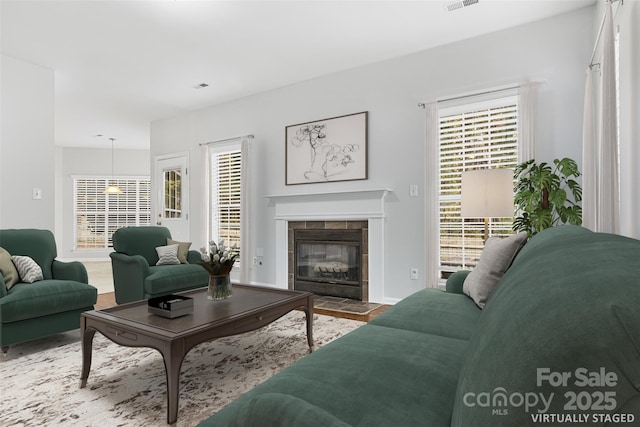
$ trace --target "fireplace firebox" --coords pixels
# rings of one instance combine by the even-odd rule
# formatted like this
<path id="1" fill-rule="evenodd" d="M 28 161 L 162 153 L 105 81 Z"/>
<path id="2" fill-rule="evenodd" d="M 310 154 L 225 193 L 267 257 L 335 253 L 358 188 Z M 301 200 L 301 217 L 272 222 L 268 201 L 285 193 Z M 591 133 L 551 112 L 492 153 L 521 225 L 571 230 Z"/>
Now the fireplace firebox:
<path id="1" fill-rule="evenodd" d="M 321 295 L 327 295 L 362 300 L 362 229 L 347 230 L 315 229 L 313 230 L 295 230 L 294 237 L 294 289 L 308 291 Z"/>

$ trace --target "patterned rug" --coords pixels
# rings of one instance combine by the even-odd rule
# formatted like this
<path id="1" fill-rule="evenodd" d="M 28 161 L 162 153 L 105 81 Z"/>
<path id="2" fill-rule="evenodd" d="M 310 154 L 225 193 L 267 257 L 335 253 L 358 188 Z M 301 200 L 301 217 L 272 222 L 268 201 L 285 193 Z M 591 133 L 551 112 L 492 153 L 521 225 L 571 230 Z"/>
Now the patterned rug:
<path id="1" fill-rule="evenodd" d="M 154 349 L 121 347 L 97 333 L 93 343 L 93 360 L 86 388 L 79 389 L 82 360 L 79 334 L 77 330 L 11 347 L 7 357 L 0 356 L 1 381 L 0 386 L 0 426 L 166 426 L 166 386 L 164 366 L 160 354 Z M 194 426 L 245 392 L 306 355 L 308 351 L 304 313 L 294 311 L 260 330 L 220 339 L 197 346 L 188 353 L 182 366 L 177 426 Z M 319 315 L 314 315 L 314 338 L 316 349 L 360 326 L 362 322 Z"/>

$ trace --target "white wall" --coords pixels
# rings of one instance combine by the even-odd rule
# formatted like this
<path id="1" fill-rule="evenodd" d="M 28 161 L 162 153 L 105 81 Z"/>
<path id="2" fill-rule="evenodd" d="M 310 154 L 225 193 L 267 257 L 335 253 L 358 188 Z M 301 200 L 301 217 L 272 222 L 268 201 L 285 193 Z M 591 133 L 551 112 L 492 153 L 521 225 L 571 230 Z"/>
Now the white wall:
<path id="1" fill-rule="evenodd" d="M 111 153 L 110 144 L 104 143 L 108 148 L 103 149 L 87 148 L 73 148 L 67 147 L 62 149 L 62 160 L 59 172 L 60 186 L 61 192 L 62 232 L 57 236 L 59 257 L 65 259 L 83 260 L 88 259 L 101 259 L 108 260 L 108 253 L 113 250 L 109 249 L 103 251 L 93 250 L 73 250 L 74 236 L 73 176 L 96 177 L 111 177 Z M 120 150 L 116 149 L 113 154 L 114 162 L 114 176 L 131 177 L 150 176 L 149 150 Z"/>
<path id="2" fill-rule="evenodd" d="M 53 70 L 1 55 L 1 127 L 0 150 L 0 228 L 39 228 L 55 231 L 55 158 L 54 123 L 55 110 L 54 95 L 54 74 Z M 34 188 L 42 189 L 42 199 L 34 200 L 32 194 Z"/>
<path id="3" fill-rule="evenodd" d="M 580 160 L 584 73 L 593 45 L 593 6 L 570 14 L 364 67 L 334 74 L 151 124 L 151 157 L 189 149 L 191 155 L 191 241 L 199 248 L 207 237 L 199 235 L 202 207 L 200 201 L 200 143 L 254 132 L 252 159 L 249 166 L 253 175 L 251 214 L 254 247 L 249 255 L 253 256 L 256 247 L 264 248 L 264 264 L 252 269 L 252 281 L 274 283 L 274 213 L 265 196 L 290 193 L 342 191 L 361 189 L 390 188 L 395 192 L 387 200 L 386 241 L 389 248 L 385 262 L 385 301 L 394 301 L 424 287 L 424 184 L 424 110 L 417 108 L 417 103 L 503 85 L 536 80 L 546 82 L 540 89 L 539 141 L 536 158 L 544 160 L 567 156 Z M 284 183 L 284 130 L 287 125 L 369 110 L 369 180 L 287 187 Z M 410 267 L 419 268 L 421 280 L 409 280 Z M 418 184 L 420 197 L 409 198 L 410 184 Z"/>

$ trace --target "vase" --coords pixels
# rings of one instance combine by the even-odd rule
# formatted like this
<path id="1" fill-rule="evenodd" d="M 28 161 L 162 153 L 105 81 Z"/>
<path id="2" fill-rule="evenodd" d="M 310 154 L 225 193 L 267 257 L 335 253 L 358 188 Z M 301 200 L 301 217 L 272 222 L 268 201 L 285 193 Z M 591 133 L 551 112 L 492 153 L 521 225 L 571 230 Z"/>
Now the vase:
<path id="1" fill-rule="evenodd" d="M 231 297 L 232 293 L 230 274 L 224 275 L 210 275 L 208 284 L 207 297 L 210 300 L 222 300 Z"/>

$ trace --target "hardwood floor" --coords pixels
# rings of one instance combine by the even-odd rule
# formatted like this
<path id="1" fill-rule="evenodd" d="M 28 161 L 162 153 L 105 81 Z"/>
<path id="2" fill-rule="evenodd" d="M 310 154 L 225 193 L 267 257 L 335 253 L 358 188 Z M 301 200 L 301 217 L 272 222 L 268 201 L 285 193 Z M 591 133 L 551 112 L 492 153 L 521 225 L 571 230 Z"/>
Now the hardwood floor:
<path id="1" fill-rule="evenodd" d="M 360 321 L 368 322 L 389 308 L 391 305 L 384 305 L 366 314 L 357 314 L 322 308 L 314 308 L 314 313 L 333 316 L 339 318 L 343 318 Z M 112 307 L 117 305 L 115 299 L 115 295 L 114 291 L 109 293 L 105 293 L 99 294 L 95 308 L 96 310 Z"/>
<path id="2" fill-rule="evenodd" d="M 98 294 L 97 302 L 95 305 L 95 310 L 99 310 L 111 307 L 116 306 L 117 304 L 115 300 L 115 293 L 113 292 L 109 292 L 111 293 L 106 293 Z"/>

